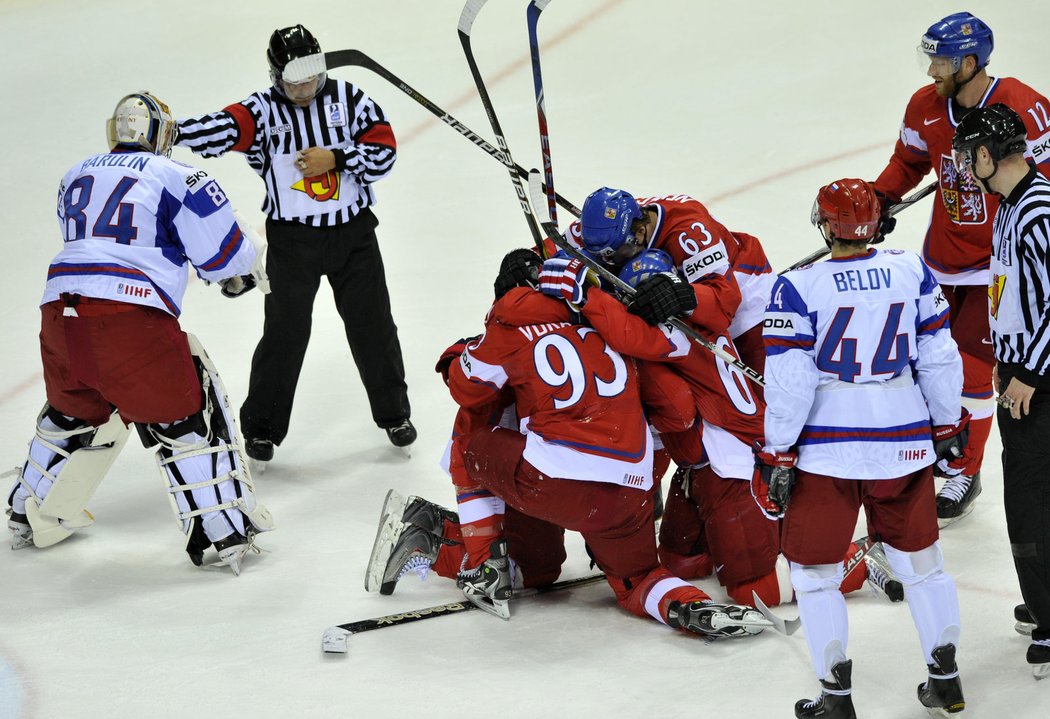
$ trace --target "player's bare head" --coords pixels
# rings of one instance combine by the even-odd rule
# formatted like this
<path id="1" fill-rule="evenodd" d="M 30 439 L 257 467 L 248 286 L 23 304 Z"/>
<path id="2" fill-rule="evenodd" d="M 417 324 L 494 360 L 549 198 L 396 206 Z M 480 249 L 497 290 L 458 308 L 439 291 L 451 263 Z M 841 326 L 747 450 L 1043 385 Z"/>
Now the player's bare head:
<path id="1" fill-rule="evenodd" d="M 829 248 L 834 243 L 843 243 L 850 247 L 865 246 L 874 241 L 878 231 L 881 209 L 879 201 L 871 184 L 863 180 L 846 178 L 831 183 L 819 189 L 811 213 L 811 222 L 818 228 Z"/>
<path id="2" fill-rule="evenodd" d="M 149 92 L 144 91 L 127 95 L 120 99 L 107 123 L 107 137 L 110 150 L 119 148 L 146 151 L 169 158 L 173 146 L 176 124 L 167 105 Z"/>
<path id="3" fill-rule="evenodd" d="M 275 30 L 270 37 L 267 53 L 271 81 L 276 91 L 293 103 L 303 107 L 308 106 L 322 89 L 327 79 L 325 59 L 318 42 L 309 30 L 301 25 Z"/>
<path id="4" fill-rule="evenodd" d="M 644 248 L 638 235 L 644 236 L 644 215 L 635 198 L 625 190 L 602 187 L 589 195 L 584 203 L 581 214 L 581 232 L 584 248 L 604 263 L 618 268 Z"/>
<path id="5" fill-rule="evenodd" d="M 988 63 L 994 44 L 992 31 L 984 22 L 967 12 L 960 12 L 948 16 L 930 26 L 923 36 L 917 49 L 920 65 L 929 77 L 933 78 L 937 93 L 943 97 L 956 97 L 960 90 L 984 69 Z"/>

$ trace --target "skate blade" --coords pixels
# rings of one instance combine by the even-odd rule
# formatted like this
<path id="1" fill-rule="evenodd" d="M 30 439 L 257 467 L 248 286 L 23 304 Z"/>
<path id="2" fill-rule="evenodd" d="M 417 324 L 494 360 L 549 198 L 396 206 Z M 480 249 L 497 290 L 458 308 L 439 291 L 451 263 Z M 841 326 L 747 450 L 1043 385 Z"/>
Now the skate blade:
<path id="1" fill-rule="evenodd" d="M 975 507 L 972 505 L 956 517 L 948 518 L 938 518 L 938 525 L 940 529 L 945 529 L 957 523 L 971 514 Z"/>
<path id="2" fill-rule="evenodd" d="M 492 600 L 487 597 L 470 595 L 465 593 L 466 598 L 480 609 L 501 619 L 505 620 L 509 620 L 511 616 L 509 600 Z"/>
<path id="3" fill-rule="evenodd" d="M 367 592 L 375 592 L 380 590 L 391 553 L 405 527 L 401 520 L 407 504 L 406 498 L 395 490 L 391 489 L 387 493 L 381 513 L 381 517 L 367 567 L 364 586 Z"/>
<path id="4" fill-rule="evenodd" d="M 1050 676 L 1050 663 L 1032 665 L 1033 677 L 1038 681 Z"/>
<path id="5" fill-rule="evenodd" d="M 249 469 L 252 475 L 256 476 L 265 474 L 269 462 L 259 460 L 252 458 L 248 458 Z"/>
<path id="6" fill-rule="evenodd" d="M 403 453 L 406 458 L 411 459 L 412 454 L 411 453 L 411 444 L 403 447 L 395 447 L 402 453 Z"/>
<path id="7" fill-rule="evenodd" d="M 1031 623 L 1017 621 L 1014 628 L 1017 633 L 1026 636 L 1031 636 L 1032 632 L 1036 627 L 1036 625 Z"/>

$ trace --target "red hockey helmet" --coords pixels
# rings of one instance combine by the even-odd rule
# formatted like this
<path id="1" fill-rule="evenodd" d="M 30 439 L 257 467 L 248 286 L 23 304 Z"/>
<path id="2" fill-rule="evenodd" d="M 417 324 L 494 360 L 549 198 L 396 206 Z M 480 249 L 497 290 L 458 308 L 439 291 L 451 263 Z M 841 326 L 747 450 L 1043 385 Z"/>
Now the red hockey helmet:
<path id="1" fill-rule="evenodd" d="M 825 241 L 837 240 L 851 242 L 856 241 L 871 242 L 877 235 L 881 210 L 880 203 L 871 184 L 860 179 L 842 179 L 823 187 L 819 190 L 811 212 L 811 222 L 825 233 L 823 223 L 828 222 Z"/>

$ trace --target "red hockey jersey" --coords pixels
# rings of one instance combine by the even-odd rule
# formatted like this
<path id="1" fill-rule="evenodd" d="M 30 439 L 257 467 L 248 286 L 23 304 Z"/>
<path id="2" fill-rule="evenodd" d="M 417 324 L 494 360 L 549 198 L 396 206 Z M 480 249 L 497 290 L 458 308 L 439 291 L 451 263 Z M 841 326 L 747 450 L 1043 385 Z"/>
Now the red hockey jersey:
<path id="1" fill-rule="evenodd" d="M 939 192 L 934 204 L 923 247 L 922 257 L 940 282 L 947 285 L 972 285 L 987 284 L 991 249 L 992 221 L 998 207 L 998 197 L 982 193 L 976 183 L 960 175 L 954 166 L 951 143 L 955 130 L 964 113 L 957 105 L 937 95 L 935 88 L 931 83 L 917 91 L 908 103 L 893 156 L 874 184 L 878 190 L 894 197 L 901 197 L 916 186 L 931 169 L 936 172 Z M 1029 156 L 1045 175 L 1050 176 L 1050 100 L 1014 78 L 993 78 L 979 106 L 1004 103 L 1019 113 L 1028 128 Z"/>

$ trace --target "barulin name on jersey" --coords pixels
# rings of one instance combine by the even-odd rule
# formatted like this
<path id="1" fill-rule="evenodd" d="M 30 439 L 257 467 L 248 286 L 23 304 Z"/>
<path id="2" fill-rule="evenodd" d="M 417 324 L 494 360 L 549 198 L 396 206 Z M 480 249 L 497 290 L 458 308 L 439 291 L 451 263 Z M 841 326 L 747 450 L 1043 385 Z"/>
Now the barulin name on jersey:
<path id="1" fill-rule="evenodd" d="M 127 166 L 137 170 L 143 170 L 149 162 L 150 157 L 134 154 L 118 153 L 93 156 L 82 163 L 81 170 L 93 167 L 111 166 L 122 167 Z"/>
<path id="2" fill-rule="evenodd" d="M 839 292 L 873 290 L 891 287 L 891 273 L 889 268 L 871 268 L 864 271 L 856 270 L 847 270 L 832 274 L 836 287 Z"/>

